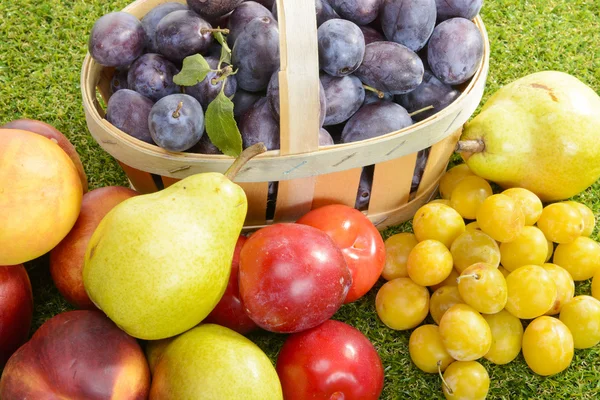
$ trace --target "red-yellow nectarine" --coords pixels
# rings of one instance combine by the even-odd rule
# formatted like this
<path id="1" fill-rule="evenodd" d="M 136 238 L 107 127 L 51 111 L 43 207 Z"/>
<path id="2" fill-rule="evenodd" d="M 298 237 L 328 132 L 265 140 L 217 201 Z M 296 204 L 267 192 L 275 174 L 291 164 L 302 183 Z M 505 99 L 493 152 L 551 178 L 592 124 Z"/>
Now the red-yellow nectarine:
<path id="1" fill-rule="evenodd" d="M 147 399 L 150 387 L 150 371 L 143 352 L 137 341 L 121 330 L 101 312 L 88 310 L 75 310 L 61 313 L 46 321 L 35 333 L 30 340 L 16 351 L 8 361 L 0 379 L 0 398 L 7 400 L 12 399 L 77 399 L 94 400 L 107 399 L 132 400 Z"/>
<path id="2" fill-rule="evenodd" d="M 41 121 L 29 119 L 17 119 L 9 122 L 1 127 L 0 128 L 11 129 L 20 129 L 36 133 L 56 142 L 67 154 L 73 162 L 76 168 L 82 184 L 83 191 L 85 194 L 88 190 L 88 184 L 86 175 L 78 153 L 72 143 L 57 129 L 53 126 L 47 123 Z"/>
<path id="3" fill-rule="evenodd" d="M 0 135 L 0 214 L 1 218 L 0 233 L 0 265 L 16 265 L 36 258 L 48 252 L 58 244 L 70 231 L 79 215 L 83 193 L 80 179 L 75 166 L 66 153 L 54 142 L 38 134 L 24 130 L 4 129 Z"/>

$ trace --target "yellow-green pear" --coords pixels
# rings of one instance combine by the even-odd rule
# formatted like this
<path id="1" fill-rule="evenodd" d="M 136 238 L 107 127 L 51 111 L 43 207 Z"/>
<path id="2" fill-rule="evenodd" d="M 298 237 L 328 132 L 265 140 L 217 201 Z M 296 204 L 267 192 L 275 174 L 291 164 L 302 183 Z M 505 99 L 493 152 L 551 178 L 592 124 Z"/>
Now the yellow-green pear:
<path id="1" fill-rule="evenodd" d="M 225 175 L 212 172 L 192 175 L 159 192 L 130 198 L 113 208 L 102 220 L 92 235 L 86 251 L 83 272 L 84 287 L 92 302 L 129 335 L 140 339 L 155 340 L 171 337 L 186 331 L 198 324 L 208 315 L 220 300 L 228 283 L 234 249 L 245 219 L 247 210 L 247 198 L 242 188 L 230 180 L 247 159 L 263 151 L 264 145 L 243 152 Z"/>
<path id="2" fill-rule="evenodd" d="M 149 400 L 194 400 L 198 399 L 213 400 L 279 400 L 283 399 L 281 384 L 277 373 L 272 363 L 263 351 L 249 339 L 230 329 L 214 324 L 202 324 L 184 333 L 176 338 L 164 348 L 154 370 Z"/>
<path id="3" fill-rule="evenodd" d="M 154 374 L 154 370 L 156 366 L 160 360 L 165 350 L 168 346 L 178 336 L 175 336 L 164 339 L 156 340 L 146 342 L 145 350 L 145 354 L 150 370 L 151 374 Z"/>
<path id="4" fill-rule="evenodd" d="M 478 115 L 466 125 L 457 148 L 472 171 L 481 177 L 497 183 L 503 188 L 522 187 L 534 192 L 544 201 L 562 200 L 580 193 L 600 178 L 600 96 L 574 76 L 559 71 L 544 71 L 525 76 L 499 89 L 485 104 Z"/>

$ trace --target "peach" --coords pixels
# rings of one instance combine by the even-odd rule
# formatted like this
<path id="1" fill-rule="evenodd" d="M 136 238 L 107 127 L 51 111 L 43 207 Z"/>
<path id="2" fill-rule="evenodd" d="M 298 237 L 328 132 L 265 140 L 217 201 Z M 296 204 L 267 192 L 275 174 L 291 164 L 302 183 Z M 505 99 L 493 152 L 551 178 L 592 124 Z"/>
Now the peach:
<path id="1" fill-rule="evenodd" d="M 14 129 L 3 129 L 0 135 L 0 207 L 3 217 L 0 233 L 0 265 L 16 265 L 32 260 L 50 251 L 69 233 L 79 215 L 83 193 L 81 182 L 76 168 L 66 153 L 55 143 L 36 133 Z"/>
<path id="2" fill-rule="evenodd" d="M 82 187 L 84 193 L 88 192 L 88 186 L 87 177 L 85 173 L 83 165 L 75 148 L 69 140 L 61 132 L 51 125 L 41 121 L 29 119 L 20 119 L 9 122 L 0 128 L 11 129 L 20 129 L 36 133 L 54 141 L 65 151 L 74 164 L 77 169 L 78 174 L 81 181 Z"/>
<path id="3" fill-rule="evenodd" d="M 68 302 L 81 309 L 94 309 L 95 305 L 90 300 L 84 288 L 82 274 L 85 253 L 90 239 L 96 228 L 105 215 L 116 205 L 129 198 L 139 194 L 135 191 L 126 187 L 114 186 L 110 186 L 95 189 L 87 193 L 83 197 L 80 214 L 75 224 L 69 233 L 50 253 L 50 272 L 55 285 Z"/>
<path id="4" fill-rule="evenodd" d="M 150 371 L 142 349 L 136 340 L 121 330 L 101 312 L 89 310 L 75 310 L 61 313 L 48 320 L 36 331 L 31 340 L 19 348 L 8 361 L 0 380 L 0 399 L 83 399 L 92 400 L 109 399 L 130 400 L 147 399 L 150 388 Z"/>

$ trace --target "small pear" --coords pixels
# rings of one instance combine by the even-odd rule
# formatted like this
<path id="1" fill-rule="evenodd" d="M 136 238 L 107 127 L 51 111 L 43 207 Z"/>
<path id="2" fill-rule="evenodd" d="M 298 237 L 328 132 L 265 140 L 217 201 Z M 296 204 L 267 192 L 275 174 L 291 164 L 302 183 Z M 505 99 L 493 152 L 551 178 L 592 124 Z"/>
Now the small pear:
<path id="1" fill-rule="evenodd" d="M 565 199 L 580 193 L 600 178 L 600 96 L 577 78 L 566 73 L 554 71 L 544 71 L 525 76 L 499 89 L 485 104 L 478 115 L 466 125 L 457 148 L 472 171 L 481 177 L 497 183 L 503 188 L 520 187 L 528 189 L 538 195 L 542 201 L 553 201 Z"/>
<path id="2" fill-rule="evenodd" d="M 163 348 L 159 357 L 154 366 L 149 400 L 210 399 L 279 400 L 283 399 L 281 383 L 275 368 L 265 353 L 249 339 L 231 329 L 214 324 L 203 323 L 177 337 Z"/>
<path id="3" fill-rule="evenodd" d="M 156 366 L 159 362 L 163 355 L 165 350 L 173 341 L 173 340 L 179 336 L 175 336 L 160 340 L 150 341 L 146 342 L 145 350 L 145 354 L 150 370 L 151 374 L 154 374 L 154 370 Z"/>
<path id="4" fill-rule="evenodd" d="M 84 288 L 95 305 L 128 334 L 139 339 L 156 340 L 175 336 L 199 324 L 214 308 L 222 296 L 228 283 L 234 249 L 245 220 L 247 209 L 247 198 L 242 188 L 230 180 L 247 159 L 267 149 L 258 145 L 243 152 L 225 175 L 212 172 L 192 175 L 159 192 L 133 197 L 119 204 L 105 216 L 93 234 L 86 252 L 83 272 Z"/>

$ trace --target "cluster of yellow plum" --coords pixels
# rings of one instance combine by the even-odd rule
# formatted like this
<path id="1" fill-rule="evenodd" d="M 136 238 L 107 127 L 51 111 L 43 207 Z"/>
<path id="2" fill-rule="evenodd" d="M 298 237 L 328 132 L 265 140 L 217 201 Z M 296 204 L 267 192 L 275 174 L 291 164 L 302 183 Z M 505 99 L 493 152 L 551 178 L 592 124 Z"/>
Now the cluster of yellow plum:
<path id="1" fill-rule="evenodd" d="M 415 365 L 426 373 L 439 373 L 442 377 L 442 388 L 446 399 L 485 399 L 489 388 L 489 374 L 477 360 L 483 358 L 500 365 L 513 361 L 521 351 L 528 366 L 535 373 L 546 376 L 561 372 L 570 365 L 575 349 L 590 348 L 600 341 L 600 245 L 590 238 L 595 225 L 594 213 L 587 207 L 577 202 L 567 201 L 545 205 L 533 192 L 522 188 L 511 188 L 495 195 L 487 181 L 473 174 L 464 163 L 450 169 L 440 180 L 441 199 L 432 201 L 419 209 L 413 219 L 413 233 L 402 233 L 391 236 L 386 241 L 387 260 L 382 276 L 388 281 L 380 289 L 375 300 L 378 316 L 388 327 L 398 330 L 413 330 L 409 340 L 409 353 Z M 575 281 L 582 281 L 592 278 L 592 296 L 575 296 Z M 421 325 L 430 313 L 435 324 Z"/>

